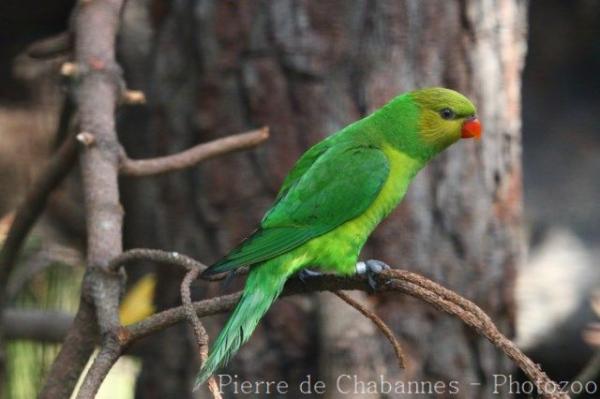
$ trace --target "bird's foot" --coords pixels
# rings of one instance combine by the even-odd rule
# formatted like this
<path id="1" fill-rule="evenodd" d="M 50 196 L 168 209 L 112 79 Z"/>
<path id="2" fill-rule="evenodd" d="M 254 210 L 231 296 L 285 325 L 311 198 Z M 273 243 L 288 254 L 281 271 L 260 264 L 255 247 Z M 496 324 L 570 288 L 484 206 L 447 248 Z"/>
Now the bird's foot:
<path id="1" fill-rule="evenodd" d="M 357 262 L 356 267 L 356 273 L 360 275 L 367 275 L 369 285 L 373 291 L 377 291 L 377 282 L 375 276 L 384 271 L 385 270 L 391 269 L 391 267 L 385 263 L 378 260 L 372 259 L 369 260 Z"/>
<path id="2" fill-rule="evenodd" d="M 301 282 L 305 283 L 311 278 L 322 276 L 322 273 L 308 269 L 302 269 L 297 275 Z"/>

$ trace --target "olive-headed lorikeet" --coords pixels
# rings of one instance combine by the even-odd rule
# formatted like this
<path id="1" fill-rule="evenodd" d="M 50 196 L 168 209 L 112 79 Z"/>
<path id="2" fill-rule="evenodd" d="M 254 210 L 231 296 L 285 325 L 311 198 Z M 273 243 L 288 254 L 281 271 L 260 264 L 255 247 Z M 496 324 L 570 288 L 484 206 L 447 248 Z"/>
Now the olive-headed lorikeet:
<path id="1" fill-rule="evenodd" d="M 250 267 L 242 297 L 214 344 L 207 360 L 197 377 L 196 386 L 201 384 L 231 357 L 250 336 L 261 318 L 281 292 L 287 279 L 307 266 L 316 266 L 325 271 L 346 275 L 357 273 L 373 274 L 380 271 L 387 265 L 377 261 L 357 262 L 362 247 L 376 226 L 394 209 L 404 196 L 412 179 L 434 156 L 461 138 L 480 138 L 481 128 L 474 105 L 460 93 L 445 88 L 425 88 L 400 95 L 372 114 L 346 127 L 315 145 L 303 154 L 285 179 L 272 207 L 266 213 L 255 232 L 227 255 L 203 272 L 206 276 L 235 270 L 241 267 Z"/>

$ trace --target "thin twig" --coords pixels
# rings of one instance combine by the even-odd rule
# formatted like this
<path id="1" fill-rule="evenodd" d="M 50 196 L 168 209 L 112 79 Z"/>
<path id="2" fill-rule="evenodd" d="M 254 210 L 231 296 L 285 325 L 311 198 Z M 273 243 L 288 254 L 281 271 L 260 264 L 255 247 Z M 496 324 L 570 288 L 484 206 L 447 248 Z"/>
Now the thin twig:
<path id="1" fill-rule="evenodd" d="M 33 58 L 40 59 L 48 59 L 63 55 L 72 49 L 73 42 L 72 33 L 68 32 L 62 32 L 56 35 L 39 40 L 30 45 L 26 50 L 27 55 Z"/>
<path id="2" fill-rule="evenodd" d="M 194 268 L 187 273 L 181 283 L 181 296 L 184 309 L 189 322 L 193 326 L 194 333 L 199 350 L 201 363 L 203 366 L 208 354 L 208 350 L 207 346 L 208 342 L 208 335 L 193 307 L 191 298 L 190 285 L 198 276 L 201 270 Z"/>
<path id="3" fill-rule="evenodd" d="M 208 266 L 188 256 L 175 252 L 171 252 L 153 249 L 141 248 L 135 248 L 126 251 L 111 260 L 107 268 L 112 271 L 118 271 L 120 267 L 124 267 L 134 262 L 143 261 L 172 266 L 180 267 L 186 270 L 197 269 L 201 271 L 205 270 Z M 227 274 L 226 273 L 203 278 L 209 281 L 216 281 L 224 279 Z"/>
<path id="4" fill-rule="evenodd" d="M 141 261 L 147 261 L 161 264 L 165 264 L 178 266 L 188 270 L 198 269 L 202 271 L 208 267 L 200 262 L 188 256 L 175 252 L 171 252 L 159 250 L 143 248 L 136 248 L 125 251 L 111 260 L 107 266 L 108 270 L 116 272 L 120 268 L 132 262 Z"/>
<path id="5" fill-rule="evenodd" d="M 188 321 L 192 325 L 197 346 L 198 346 L 201 366 L 204 366 L 208 356 L 208 344 L 209 338 L 207 332 L 196 313 L 192 303 L 190 288 L 191 283 L 197 279 L 202 270 L 199 268 L 191 268 L 185 276 L 181 284 L 181 296 L 183 305 Z M 208 381 L 208 387 L 214 399 L 222 399 L 222 397 L 214 376 L 211 376 Z"/>
<path id="6" fill-rule="evenodd" d="M 401 345 L 387 324 L 377 315 L 342 291 L 334 291 L 333 293 L 349 305 L 356 309 L 363 315 L 374 323 L 389 341 L 393 348 L 399 364 L 400 369 L 404 369 L 406 364 L 405 357 Z"/>
<path id="7" fill-rule="evenodd" d="M 138 177 L 154 175 L 176 171 L 193 166 L 205 160 L 221 155 L 255 146 L 266 140 L 269 136 L 269 132 L 267 126 L 257 130 L 225 137 L 195 146 L 189 149 L 173 155 L 149 159 L 135 160 L 128 158 L 124 152 L 121 152 L 120 165 L 119 171 L 121 175 Z"/>

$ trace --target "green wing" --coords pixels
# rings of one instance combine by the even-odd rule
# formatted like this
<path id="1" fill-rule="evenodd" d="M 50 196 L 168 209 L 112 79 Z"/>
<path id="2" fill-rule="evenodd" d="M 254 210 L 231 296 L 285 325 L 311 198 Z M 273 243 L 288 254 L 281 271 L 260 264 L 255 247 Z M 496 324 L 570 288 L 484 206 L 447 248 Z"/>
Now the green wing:
<path id="1" fill-rule="evenodd" d="M 264 217 L 259 228 L 248 238 L 221 260 L 205 271 L 206 275 L 216 274 L 259 263 L 287 252 L 314 238 L 326 233 L 347 221 L 361 215 L 373 202 L 388 177 L 389 167 L 387 158 L 381 150 L 375 148 L 357 145 L 338 145 L 328 149 L 317 158 L 303 174 L 289 183 L 285 191 L 281 192 L 275 205 Z"/>
<path id="2" fill-rule="evenodd" d="M 301 177 L 311 168 L 315 161 L 329 149 L 334 142 L 337 135 L 334 134 L 321 141 L 313 146 L 302 155 L 288 174 L 284 180 L 275 201 L 274 208 L 277 203 L 289 190 L 292 186 L 296 184 Z"/>

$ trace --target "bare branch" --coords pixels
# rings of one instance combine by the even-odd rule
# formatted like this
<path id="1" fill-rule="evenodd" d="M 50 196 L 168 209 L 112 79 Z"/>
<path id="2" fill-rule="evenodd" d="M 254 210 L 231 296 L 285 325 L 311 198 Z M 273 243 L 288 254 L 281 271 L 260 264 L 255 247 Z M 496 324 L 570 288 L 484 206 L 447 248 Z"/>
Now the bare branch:
<path id="1" fill-rule="evenodd" d="M 45 311 L 30 309 L 5 309 L 2 315 L 2 322 L 4 326 L 4 331 L 6 339 L 21 339 L 48 342 L 62 342 L 69 328 L 73 321 L 73 316 L 64 312 L 54 311 Z"/>
<path id="2" fill-rule="evenodd" d="M 123 98 L 125 88 L 121 70 L 115 59 L 115 42 L 123 0 L 79 1 L 74 13 L 75 51 L 75 63 L 63 65 L 62 73 L 72 77 L 77 76 L 76 87 L 76 103 L 79 114 L 81 134 L 77 138 L 84 144 L 81 157 L 81 166 L 86 209 L 87 235 L 87 272 L 84 278 L 80 306 L 73 324 L 45 382 L 40 398 L 69 398 L 79 376 L 93 349 L 98 333 L 105 338 L 100 352 L 85 378 L 79 397 L 92 397 L 99 387 L 106 374 L 118 357 L 123 345 L 118 339 L 108 339 L 120 330 L 118 308 L 121 289 L 121 275 L 109 266 L 109 262 L 122 252 L 122 229 L 123 213 L 119 200 L 118 176 L 120 171 L 127 175 L 146 175 L 166 172 L 191 166 L 205 159 L 258 144 L 269 136 L 266 129 L 226 138 L 198 146 L 173 156 L 149 160 L 134 161 L 123 158 L 120 165 L 120 145 L 116 135 L 114 113 L 117 105 Z M 1 268 L 0 273 L 5 272 L 4 283 L 8 277 L 7 268 Z M 15 257 L 2 255 L 10 264 Z"/>
<path id="3" fill-rule="evenodd" d="M 121 0 L 102 0 L 79 5 L 75 19 L 76 31 L 75 47 L 77 64 L 89 66 L 89 70 L 81 76 L 77 102 L 80 120 L 80 130 L 94 135 L 94 144 L 84 146 L 80 160 L 82 173 L 86 209 L 87 229 L 87 267 L 89 271 L 86 275 L 83 288 L 83 295 L 94 303 L 101 334 L 111 331 L 119 326 L 118 308 L 121 289 L 121 280 L 118 275 L 107 270 L 106 266 L 110 260 L 122 252 L 122 230 L 123 212 L 120 204 L 118 182 L 118 141 L 116 133 L 114 115 L 120 95 L 121 83 L 120 69 L 115 60 L 115 41 L 122 4 Z"/>
<path id="4" fill-rule="evenodd" d="M 385 271 L 377 276 L 379 292 L 392 291 L 406 293 L 433 305 L 439 309 L 457 317 L 487 339 L 514 361 L 537 386 L 543 397 L 565 399 L 569 398 L 540 368 L 500 332 L 488 316 L 475 304 L 452 291 L 420 275 L 402 270 L 394 269 Z M 344 277 L 326 275 L 312 278 L 304 284 L 296 279 L 288 281 L 281 296 L 314 291 L 333 291 L 358 289 L 366 291 L 370 289 L 365 279 L 361 277 Z M 156 314 L 140 322 L 127 327 L 128 333 L 124 344 L 128 345 L 138 339 L 168 327 L 185 319 L 186 315 L 184 307 L 177 307 Z M 242 293 L 236 293 L 193 303 L 199 318 L 229 311 L 235 306 Z"/>
<path id="5" fill-rule="evenodd" d="M 421 276 L 410 272 L 394 269 L 381 275 L 391 280 L 388 282 L 384 281 L 386 288 L 394 287 L 398 290 L 410 294 L 436 306 L 448 313 L 455 315 L 482 334 L 514 360 L 534 382 L 545 385 L 551 389 L 556 386 L 546 375 L 509 340 L 500 333 L 491 320 L 479 307 L 457 294 Z M 139 260 L 143 259 L 163 263 L 175 264 L 189 269 L 196 267 L 203 269 L 204 265 L 190 258 L 180 254 L 154 250 L 139 249 L 129 251 L 114 259 L 111 263 L 111 268 L 124 264 L 133 259 Z M 131 332 L 130 338 L 134 340 L 180 321 L 185 317 L 185 310 L 181 308 L 174 308 L 169 310 L 156 314 L 145 320 L 128 327 Z M 286 286 L 283 295 L 302 292 L 304 288 L 310 290 L 325 290 L 336 291 L 342 289 L 365 289 L 364 284 L 361 279 L 352 278 L 342 279 L 331 276 L 326 276 L 320 279 L 313 280 L 305 287 L 297 287 L 292 280 Z M 194 306 L 200 317 L 223 312 L 229 310 L 237 300 L 240 294 L 235 294 L 194 303 Z M 398 345 L 393 345 L 398 357 L 402 360 L 402 354 Z M 389 338 L 394 334 L 385 334 Z"/>
<path id="6" fill-rule="evenodd" d="M 115 111 L 123 86 L 120 68 L 115 60 L 115 44 L 123 0 L 98 0 L 91 2 L 79 2 L 74 10 L 75 60 L 79 75 L 76 84 L 76 101 L 81 132 L 88 132 L 94 136 L 94 144 L 84 146 L 80 159 L 85 199 L 87 230 L 87 272 L 84 278 L 80 306 L 73 324 L 50 371 L 40 397 L 53 399 L 70 397 L 79 376 L 93 350 L 98 330 L 104 337 L 119 328 L 118 306 L 121 289 L 121 276 L 106 270 L 108 262 L 122 252 L 122 222 L 123 214 L 119 200 L 118 175 L 118 159 L 119 145 L 115 129 Z M 103 365 L 107 363 L 103 359 L 97 359 L 93 364 Z M 103 347 L 101 353 L 109 351 L 112 347 Z M 85 380 L 93 380 L 94 374 Z"/>
<path id="7" fill-rule="evenodd" d="M 121 354 L 122 347 L 117 338 L 115 337 L 109 337 L 103 344 L 98 354 L 95 358 L 88 372 L 85 377 L 76 397 L 78 399 L 94 399 L 102 383 L 108 374 L 110 370 L 119 358 Z"/>
<path id="8" fill-rule="evenodd" d="M 116 271 L 121 267 L 136 261 L 148 261 L 163 264 L 174 265 L 188 270 L 199 269 L 202 271 L 208 267 L 200 262 L 190 257 L 174 252 L 169 252 L 160 250 L 141 248 L 127 250 L 114 258 L 113 258 L 108 265 L 108 270 Z"/>
<path id="9" fill-rule="evenodd" d="M 143 248 L 129 249 L 116 257 L 112 259 L 108 266 L 108 269 L 116 272 L 120 267 L 124 267 L 133 262 L 142 261 L 146 261 L 161 264 L 180 267 L 186 270 L 198 269 L 202 271 L 208 267 L 200 262 L 188 256 L 175 252 L 169 252 L 160 250 Z M 227 273 L 202 278 L 209 281 L 216 281 L 224 279 Z"/>
<path id="10" fill-rule="evenodd" d="M 179 170 L 193 166 L 205 160 L 221 155 L 255 146 L 266 140 L 269 136 L 268 128 L 264 127 L 260 129 L 215 140 L 195 146 L 189 149 L 173 155 L 143 160 L 134 160 L 130 159 L 123 153 L 121 154 L 120 167 L 119 171 L 121 175 L 138 177 L 161 174 Z"/>
<path id="11" fill-rule="evenodd" d="M 79 105 L 82 115 L 82 132 L 79 136 L 86 145 L 82 159 L 88 226 L 88 268 L 92 271 L 85 276 L 83 295 L 85 300 L 92 299 L 96 307 L 98 322 L 103 335 L 118 328 L 118 315 L 119 281 L 118 266 L 134 260 L 148 259 L 163 263 L 196 268 L 204 270 L 206 266 L 192 259 L 179 254 L 160 251 L 136 250 L 121 254 L 121 234 L 122 212 L 119 204 L 116 171 L 118 160 L 116 150 L 118 144 L 114 131 L 114 120 L 105 119 L 109 109 L 114 111 L 120 85 L 109 79 L 105 79 L 111 63 L 90 56 L 88 66 L 82 80 L 82 86 L 88 81 L 97 84 L 105 96 L 102 107 L 92 105 L 94 95 L 82 96 Z M 213 141 L 169 157 L 137 161 L 121 158 L 121 173 L 124 169 L 128 175 L 141 176 L 171 171 L 191 166 L 203 160 L 256 145 L 268 138 L 268 128 L 258 130 Z M 53 383 L 49 381 L 66 373 L 65 368 L 56 363 L 49 374 L 47 386 L 40 397 L 64 397 L 73 386 Z M 76 352 L 67 344 L 83 339 L 74 330 L 61 350 L 73 356 L 79 354 L 88 356 L 93 348 L 89 347 L 84 351 Z M 83 358 L 68 364 L 71 374 L 79 373 Z M 57 362 L 69 358 L 58 355 Z M 80 92 L 91 91 L 82 87 Z M 85 115 L 89 117 L 87 129 Z M 217 275 L 210 280 L 220 279 Z M 94 338 L 84 341 L 93 342 Z M 79 328 L 75 322 L 73 328 Z M 85 299 L 90 293 L 92 297 Z M 79 311 L 85 311 L 86 306 Z M 101 366 L 107 363 L 99 362 Z M 110 87 L 111 83 L 117 87 Z M 96 380 L 90 376 L 92 382 Z"/>
<path id="12" fill-rule="evenodd" d="M 499 331 L 490 318 L 475 304 L 452 291 L 420 275 L 403 270 L 393 269 L 384 272 L 377 276 L 378 292 L 394 291 L 408 294 L 431 304 L 443 311 L 457 317 L 487 339 L 515 362 L 536 385 L 544 397 L 565 399 L 569 398 L 544 372 Z M 97 361 L 98 369 L 89 379 L 97 390 L 102 380 L 99 376 L 105 375 L 108 360 L 115 362 L 115 353 L 123 351 L 134 342 L 146 336 L 169 327 L 177 323 L 191 318 L 190 307 L 195 311 L 194 324 L 196 336 L 200 348 L 206 348 L 207 338 L 199 321 L 196 317 L 200 318 L 229 311 L 235 306 L 241 296 L 240 292 L 192 303 L 189 297 L 189 286 L 202 270 L 196 266 L 202 264 L 186 257 L 186 263 L 180 262 L 183 256 L 161 251 L 145 250 L 134 250 L 123 254 L 119 259 L 122 265 L 131 259 L 178 260 L 173 264 L 182 265 L 192 265 L 188 274 L 184 280 L 182 294 L 184 305 L 157 313 L 142 321 L 126 327 L 119 327 L 110 335 L 119 337 L 110 344 L 118 343 L 119 347 L 106 350 Z M 318 291 L 332 291 L 345 300 L 345 294 L 336 291 L 343 290 L 370 290 L 365 278 L 359 276 L 343 277 L 332 275 L 311 278 L 306 283 L 295 279 L 289 280 L 281 296 L 286 296 L 300 293 Z M 398 358 L 403 359 L 398 345 L 394 345 Z M 364 314 L 362 306 L 353 302 L 351 305 L 358 308 Z M 388 328 L 386 335 L 390 339 L 391 333 Z"/>
<path id="13" fill-rule="evenodd" d="M 77 146 L 75 140 L 69 136 L 55 154 L 50 159 L 47 166 L 34 184 L 17 211 L 3 246 L 0 250 L 0 296 L 2 296 L 8 279 L 13 269 L 19 252 L 27 235 L 43 211 L 51 192 L 56 188 L 74 166 L 77 153 Z M 70 115 L 64 117 L 70 119 Z"/>
<path id="14" fill-rule="evenodd" d="M 93 352 L 98 335 L 97 328 L 97 323 L 93 306 L 89 303 L 81 300 L 80 305 L 74 320 L 61 347 L 61 349 L 50 370 L 43 388 L 38 397 L 40 399 L 55 399 L 70 398 L 83 370 Z"/>
<path id="15" fill-rule="evenodd" d="M 197 344 L 199 348 L 200 359 L 202 364 L 205 362 L 208 352 L 207 343 L 208 345 L 208 336 L 196 313 L 192 304 L 190 288 L 191 283 L 198 278 L 200 271 L 199 269 L 191 269 L 185 276 L 181 284 L 181 296 L 184 310 L 189 321 L 193 328 Z"/>
<path id="16" fill-rule="evenodd" d="M 399 366 L 402 370 L 405 368 L 406 363 L 404 354 L 400 344 L 391 330 L 383 320 L 373 312 L 368 309 L 363 305 L 342 291 L 335 291 L 333 293 L 349 305 L 353 307 L 375 324 L 389 341 L 393 348 L 396 356 L 398 360 Z"/>
<path id="17" fill-rule="evenodd" d="M 30 45 L 26 50 L 26 52 L 30 57 L 38 59 L 48 59 L 63 55 L 72 49 L 73 40 L 70 32 L 63 32 L 56 35 L 39 40 Z"/>
<path id="18" fill-rule="evenodd" d="M 201 365 L 204 365 L 208 355 L 208 335 L 193 307 L 190 287 L 191 283 L 197 279 L 202 271 L 207 268 L 207 266 L 187 256 L 174 252 L 168 252 L 159 250 L 145 249 L 133 249 L 125 252 L 112 260 L 108 265 L 108 269 L 115 271 L 128 264 L 135 261 L 149 261 L 164 264 L 173 265 L 184 268 L 188 270 L 181 284 L 181 295 L 184 311 L 189 322 L 192 326 L 199 351 Z M 215 399 L 220 399 L 221 395 L 215 379 L 211 377 L 208 382 L 210 391 Z"/>
<path id="19" fill-rule="evenodd" d="M 382 273 L 378 276 L 380 291 L 392 291 L 403 292 L 430 303 L 445 312 L 456 316 L 486 338 L 513 360 L 539 388 L 541 392 L 545 392 L 545 397 L 567 398 L 567 395 L 559 391 L 558 386 L 543 373 L 538 366 L 534 363 L 500 332 L 489 317 L 478 307 L 470 301 L 422 276 L 411 272 L 394 269 Z M 189 286 L 207 266 L 191 258 L 177 253 L 146 249 L 133 249 L 114 258 L 106 268 L 113 271 L 131 262 L 143 260 L 174 265 L 190 270 L 182 284 L 182 299 L 185 305 L 157 313 L 142 321 L 126 327 L 120 327 L 120 331 L 125 331 L 121 344 L 124 348 L 137 340 L 186 319 L 193 320 L 197 340 L 200 348 L 205 351 L 207 340 L 204 330 L 196 317 L 191 316 L 192 305 L 198 318 L 232 310 L 242 293 L 232 294 L 192 303 L 189 297 Z M 332 291 L 348 302 L 345 295 L 336 291 L 353 289 L 366 290 L 370 289 L 362 277 L 342 277 L 328 275 L 309 279 L 305 284 L 295 279 L 288 281 L 281 296 L 313 291 Z M 392 343 L 402 366 L 403 355 L 400 347 L 387 326 L 378 318 L 367 311 L 359 304 L 351 301 L 349 303 L 374 321 Z"/>
<path id="20" fill-rule="evenodd" d="M 188 321 L 192 325 L 196 341 L 199 351 L 201 366 L 204 366 L 208 356 L 208 345 L 209 337 L 204 327 L 194 309 L 191 298 L 190 286 L 193 281 L 197 279 L 201 271 L 201 268 L 192 268 L 185 276 L 181 284 L 181 296 L 183 305 Z M 214 399 L 221 399 L 222 397 L 214 376 L 211 376 L 208 381 L 208 387 Z"/>
<path id="21" fill-rule="evenodd" d="M 124 252 L 115 258 L 108 264 L 106 269 L 110 272 L 115 272 L 121 267 L 133 261 L 150 260 L 160 263 L 172 264 L 186 268 L 188 272 L 181 283 L 181 293 L 184 313 L 194 329 L 194 333 L 199 350 L 201 364 L 205 363 L 208 353 L 208 336 L 192 305 L 190 287 L 192 283 L 207 266 L 189 257 L 173 252 L 145 249 L 135 249 Z M 104 379 L 125 348 L 132 342 L 130 329 L 124 327 L 120 327 L 108 335 L 86 376 L 77 396 L 78 399 L 92 399 L 98 391 Z M 216 381 L 212 377 L 209 381 L 209 389 L 215 399 L 222 399 Z"/>

